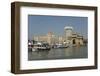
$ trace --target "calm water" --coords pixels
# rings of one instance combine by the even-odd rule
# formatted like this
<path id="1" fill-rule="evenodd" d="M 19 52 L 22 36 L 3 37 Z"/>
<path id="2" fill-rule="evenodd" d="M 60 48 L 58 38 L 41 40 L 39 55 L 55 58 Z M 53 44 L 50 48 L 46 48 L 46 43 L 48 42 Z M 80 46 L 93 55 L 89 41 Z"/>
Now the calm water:
<path id="1" fill-rule="evenodd" d="M 79 47 L 71 47 L 59 49 L 53 49 L 49 50 L 37 51 L 31 52 L 33 51 L 28 51 L 28 60 L 42 60 L 55 59 L 72 59 L 83 58 L 87 58 L 88 57 L 88 53 L 87 46 L 83 46 Z"/>

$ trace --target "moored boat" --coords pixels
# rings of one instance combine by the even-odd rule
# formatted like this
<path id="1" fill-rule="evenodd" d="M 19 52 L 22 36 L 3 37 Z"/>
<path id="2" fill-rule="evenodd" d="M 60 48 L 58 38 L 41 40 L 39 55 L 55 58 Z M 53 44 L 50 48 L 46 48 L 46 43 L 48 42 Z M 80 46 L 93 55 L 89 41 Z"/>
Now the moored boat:
<path id="1" fill-rule="evenodd" d="M 51 49 L 49 45 L 50 44 L 44 43 L 36 43 L 38 44 L 34 44 L 32 48 L 33 51 L 46 50 L 50 50 Z"/>
<path id="2" fill-rule="evenodd" d="M 54 45 L 51 47 L 55 49 L 60 48 L 65 48 L 70 47 L 68 45 L 60 44 L 55 44 L 57 45 Z"/>

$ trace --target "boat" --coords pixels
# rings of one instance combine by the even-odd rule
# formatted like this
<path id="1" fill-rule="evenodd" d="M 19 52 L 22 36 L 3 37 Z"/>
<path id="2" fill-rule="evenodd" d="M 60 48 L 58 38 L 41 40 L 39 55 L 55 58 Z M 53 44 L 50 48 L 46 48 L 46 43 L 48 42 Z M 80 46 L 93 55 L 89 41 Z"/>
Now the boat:
<path id="1" fill-rule="evenodd" d="M 50 50 L 51 49 L 49 45 L 50 44 L 44 43 L 36 43 L 38 44 L 34 44 L 32 48 L 32 51 L 38 51 L 43 50 L 41 51 L 46 50 Z"/>
<path id="2" fill-rule="evenodd" d="M 55 49 L 60 48 L 65 48 L 70 47 L 68 45 L 60 44 L 56 44 L 51 47 Z"/>

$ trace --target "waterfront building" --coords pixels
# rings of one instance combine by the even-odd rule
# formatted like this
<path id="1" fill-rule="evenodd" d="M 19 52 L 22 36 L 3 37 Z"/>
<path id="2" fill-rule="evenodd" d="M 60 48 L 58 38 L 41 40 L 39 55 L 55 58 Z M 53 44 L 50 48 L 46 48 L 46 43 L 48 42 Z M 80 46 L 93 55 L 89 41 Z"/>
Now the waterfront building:
<path id="1" fill-rule="evenodd" d="M 68 39 L 68 37 L 72 36 L 73 31 L 73 27 L 67 26 L 65 28 L 64 26 L 65 38 L 66 42 Z"/>
<path id="2" fill-rule="evenodd" d="M 49 44 L 53 44 L 54 42 L 54 37 L 53 32 L 49 32 L 47 35 L 47 41 Z"/>
<path id="3" fill-rule="evenodd" d="M 48 32 L 47 35 L 43 35 L 39 36 L 41 35 L 37 36 L 35 36 L 34 35 L 33 40 L 37 41 L 46 42 L 50 44 L 48 45 L 60 44 L 64 44 L 77 45 L 83 45 L 84 44 L 84 40 L 83 36 L 82 36 L 78 34 L 73 31 L 73 27 L 67 26 L 65 27 L 64 28 L 64 35 L 60 36 L 53 35 L 55 34 L 52 32 Z"/>
<path id="4" fill-rule="evenodd" d="M 54 44 L 58 42 L 58 41 L 57 37 L 52 33 L 54 32 L 48 32 L 47 35 L 35 36 L 32 38 L 36 41 L 42 42 L 46 42 L 50 44 Z"/>
<path id="5" fill-rule="evenodd" d="M 78 35 L 77 33 L 73 33 L 72 36 L 69 36 L 70 43 L 73 45 L 84 45 L 84 41 L 83 36 Z"/>
<path id="6" fill-rule="evenodd" d="M 47 41 L 47 37 L 44 35 L 40 35 L 42 36 L 35 36 L 34 35 L 33 40 L 41 42 L 42 41 L 43 42 Z"/>

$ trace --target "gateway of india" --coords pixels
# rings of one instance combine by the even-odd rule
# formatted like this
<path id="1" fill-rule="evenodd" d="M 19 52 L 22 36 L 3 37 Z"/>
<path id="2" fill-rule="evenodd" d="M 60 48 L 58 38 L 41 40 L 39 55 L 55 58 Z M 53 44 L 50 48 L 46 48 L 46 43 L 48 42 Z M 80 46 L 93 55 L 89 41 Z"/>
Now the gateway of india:
<path id="1" fill-rule="evenodd" d="M 84 45 L 84 40 L 83 36 L 82 36 L 78 34 L 73 31 L 73 27 L 67 26 L 65 27 L 64 28 L 64 35 L 62 36 L 58 36 L 54 35 L 54 33 L 52 32 L 48 32 L 47 35 L 35 36 L 34 35 L 33 40 L 42 42 L 46 42 L 50 44 L 51 45 L 58 44 L 56 43 L 60 44 L 64 44 L 77 45 Z"/>

